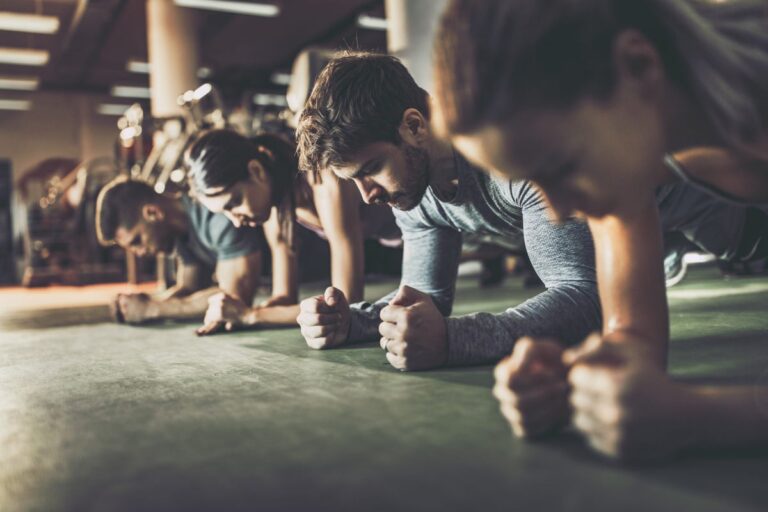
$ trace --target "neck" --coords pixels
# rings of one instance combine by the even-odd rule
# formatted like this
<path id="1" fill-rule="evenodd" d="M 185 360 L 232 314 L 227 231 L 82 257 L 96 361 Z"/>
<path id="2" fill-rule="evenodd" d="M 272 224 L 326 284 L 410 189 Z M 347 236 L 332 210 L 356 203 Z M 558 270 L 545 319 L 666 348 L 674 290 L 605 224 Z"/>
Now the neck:
<path id="1" fill-rule="evenodd" d="M 179 235 L 185 233 L 189 230 L 189 220 L 185 210 L 184 209 L 181 200 L 165 196 L 163 196 L 163 200 L 162 202 L 168 224 L 175 234 Z"/>
<path id="2" fill-rule="evenodd" d="M 454 153 L 453 147 L 446 141 L 433 137 L 426 147 L 427 153 L 429 157 L 429 181 L 430 186 L 440 189 L 452 183 L 458 176 L 458 171 L 455 164 Z"/>

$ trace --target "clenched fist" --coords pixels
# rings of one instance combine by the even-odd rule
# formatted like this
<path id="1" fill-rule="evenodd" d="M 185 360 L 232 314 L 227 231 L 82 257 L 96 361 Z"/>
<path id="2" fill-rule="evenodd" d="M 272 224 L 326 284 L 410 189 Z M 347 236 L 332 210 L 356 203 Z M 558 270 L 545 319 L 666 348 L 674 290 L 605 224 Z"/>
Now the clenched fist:
<path id="1" fill-rule="evenodd" d="M 561 360 L 563 349 L 557 342 L 549 340 L 536 340 L 525 336 L 516 342 L 512 355 L 501 361 L 495 369 L 496 382 L 493 393 L 500 403 L 500 410 L 518 437 L 534 438 L 549 433 L 566 424 L 569 418 L 568 395 L 569 387 L 566 378 L 567 370 Z"/>
<path id="2" fill-rule="evenodd" d="M 240 326 L 247 325 L 253 325 L 253 309 L 249 307 L 242 301 L 225 293 L 217 293 L 208 299 L 208 308 L 205 315 L 203 326 L 195 332 L 199 335 L 208 335 L 223 331 L 229 332 Z"/>
<path id="3" fill-rule="evenodd" d="M 111 306 L 111 311 L 114 319 L 119 323 L 138 324 L 146 322 L 157 318 L 157 306 L 151 297 L 145 293 L 121 294 L 116 296 Z"/>
<path id="4" fill-rule="evenodd" d="M 309 347 L 316 349 L 332 348 L 348 341 L 348 337 L 350 326 L 350 307 L 344 294 L 339 290 L 333 287 L 328 287 L 323 295 L 314 296 L 301 302 L 300 307 L 301 312 L 297 318 L 302 333 Z"/>
<path id="5" fill-rule="evenodd" d="M 386 356 L 391 365 L 400 370 L 424 370 L 444 365 L 448 357 L 446 326 L 445 318 L 437 308 L 429 295 L 408 286 L 402 286 L 389 304 L 381 310 L 379 332 L 381 336 L 380 345 L 387 352 Z"/>
<path id="6" fill-rule="evenodd" d="M 627 461 L 636 461 L 662 458 L 673 454 L 688 446 L 695 438 L 694 434 L 699 425 L 690 425 L 688 406 L 694 400 L 687 388 L 671 380 L 656 359 L 652 357 L 647 343 L 640 339 L 606 339 L 594 333 L 580 346 L 566 352 L 564 360 L 573 366 L 568 376 L 573 390 L 570 399 L 573 409 L 573 423 L 594 449 L 606 456 Z"/>

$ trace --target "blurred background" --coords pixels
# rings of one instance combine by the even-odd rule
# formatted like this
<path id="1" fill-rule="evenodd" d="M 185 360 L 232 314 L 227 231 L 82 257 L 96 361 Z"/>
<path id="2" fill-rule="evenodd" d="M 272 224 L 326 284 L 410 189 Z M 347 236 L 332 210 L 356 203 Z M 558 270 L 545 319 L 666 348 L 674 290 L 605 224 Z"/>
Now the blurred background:
<path id="1" fill-rule="evenodd" d="M 314 78 L 334 50 L 388 51 L 402 57 L 420 83 L 429 88 L 429 38 L 443 1 L 409 2 L 402 0 L 280 0 L 266 3 L 238 0 L 0 0 L 0 285 L 46 286 L 52 284 L 76 285 L 121 281 L 139 282 L 154 276 L 156 262 L 134 262 L 117 248 L 101 248 L 96 241 L 94 222 L 95 199 L 101 186 L 120 173 L 146 179 L 160 192 L 182 192 L 186 184 L 180 158 L 192 134 L 207 127 L 230 127 L 250 137 L 264 132 L 292 134 L 291 122 L 309 92 Z"/>

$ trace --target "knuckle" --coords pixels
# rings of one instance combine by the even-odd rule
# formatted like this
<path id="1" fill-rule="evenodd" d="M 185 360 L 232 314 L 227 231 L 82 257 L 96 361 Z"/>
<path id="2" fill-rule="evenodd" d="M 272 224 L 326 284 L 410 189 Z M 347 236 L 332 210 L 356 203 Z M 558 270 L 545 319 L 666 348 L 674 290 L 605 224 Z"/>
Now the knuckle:
<path id="1" fill-rule="evenodd" d="M 307 341 L 308 346 L 311 348 L 318 350 L 325 348 L 325 344 L 326 340 L 323 338 L 308 338 Z"/>
<path id="2" fill-rule="evenodd" d="M 493 395 L 496 399 L 505 403 L 509 403 L 513 400 L 513 396 L 514 396 L 506 385 L 497 382 L 492 391 Z"/>
<path id="3" fill-rule="evenodd" d="M 506 385 L 510 375 L 510 370 L 508 364 L 509 358 L 507 357 L 498 364 L 496 366 L 494 369 L 494 377 L 497 382 L 502 382 Z"/>

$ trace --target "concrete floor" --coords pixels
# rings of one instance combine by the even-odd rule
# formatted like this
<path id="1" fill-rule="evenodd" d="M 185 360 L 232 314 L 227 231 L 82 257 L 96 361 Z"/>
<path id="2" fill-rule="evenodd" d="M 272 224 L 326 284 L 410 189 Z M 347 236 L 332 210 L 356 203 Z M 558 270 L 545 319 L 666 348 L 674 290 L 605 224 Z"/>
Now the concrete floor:
<path id="1" fill-rule="evenodd" d="M 319 352 L 307 349 L 297 330 L 254 331 L 197 339 L 190 324 L 168 324 L 139 328 L 107 323 L 105 306 L 28 310 L 10 305 L 4 295 L 0 323 L 0 511 L 311 510 L 518 510 L 531 511 L 654 510 L 739 511 L 768 509 L 768 451 L 699 454 L 662 465 L 630 469 L 610 464 L 592 455 L 574 435 L 567 433 L 546 442 L 530 443 L 513 440 L 491 394 L 491 367 L 480 367 L 405 374 L 392 370 L 376 344 Z M 724 281 L 712 271 L 701 271 L 670 292 L 673 323 L 672 372 L 681 379 L 724 383 L 768 380 L 768 278 Z M 456 315 L 478 310 L 498 311 L 531 295 L 513 282 L 498 290 L 478 290 L 474 280 L 461 280 Z M 372 297 L 390 287 L 391 283 L 371 287 Z"/>

